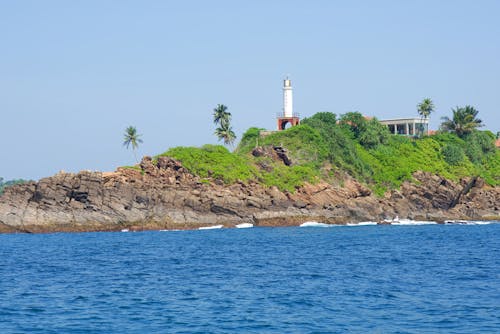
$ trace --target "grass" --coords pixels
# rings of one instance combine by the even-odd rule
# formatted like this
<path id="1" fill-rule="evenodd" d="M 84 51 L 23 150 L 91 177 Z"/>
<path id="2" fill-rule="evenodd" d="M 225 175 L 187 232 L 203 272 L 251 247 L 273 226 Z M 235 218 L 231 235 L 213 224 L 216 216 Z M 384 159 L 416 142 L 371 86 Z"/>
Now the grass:
<path id="1" fill-rule="evenodd" d="M 160 155 L 161 156 L 169 156 L 181 162 L 190 172 L 203 178 L 210 178 L 222 180 L 226 184 L 234 183 L 238 181 L 245 182 L 256 178 L 256 169 L 245 156 L 231 153 L 225 147 L 218 145 L 205 145 L 201 148 L 193 147 L 175 147 Z"/>
<path id="2" fill-rule="evenodd" d="M 206 183 L 208 179 L 220 180 L 227 184 L 231 184 L 237 182 L 242 182 L 247 183 L 251 181 L 258 182 L 266 186 L 277 186 L 280 190 L 293 192 L 305 182 L 314 182 L 318 180 L 319 173 L 317 168 L 311 164 L 301 165 L 297 165 L 289 167 L 284 165 L 283 163 L 263 158 L 258 159 L 248 154 L 231 153 L 225 147 L 218 145 L 205 145 L 202 147 L 179 147 L 173 148 L 159 156 L 169 156 L 181 162 L 186 169 L 202 178 Z M 265 161 L 267 168 L 264 170 L 258 166 Z"/>

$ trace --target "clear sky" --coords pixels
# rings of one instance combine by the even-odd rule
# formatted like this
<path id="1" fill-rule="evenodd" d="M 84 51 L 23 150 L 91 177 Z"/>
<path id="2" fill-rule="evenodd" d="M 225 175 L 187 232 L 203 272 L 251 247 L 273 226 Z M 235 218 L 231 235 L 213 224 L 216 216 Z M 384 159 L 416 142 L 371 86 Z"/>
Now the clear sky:
<path id="1" fill-rule="evenodd" d="M 354 110 L 380 118 L 417 117 L 416 106 L 423 98 L 430 97 L 435 102 L 436 112 L 431 115 L 431 128 L 438 128 L 441 116 L 451 115 L 451 108 L 468 104 L 476 108 L 487 129 L 500 132 L 500 1 L 332 1 L 257 0 L 247 1 L 131 1 L 119 0 L 52 1 L 0 0 L 0 122 L 2 131 L 0 177 L 35 179 L 52 175 L 60 171 L 99 170 L 106 171 L 134 163 L 133 153 L 122 146 L 124 128 L 135 125 L 144 140 L 138 151 L 139 155 L 155 155 L 175 146 L 200 146 L 206 143 L 217 143 L 212 122 L 212 109 L 219 103 L 227 105 L 233 116 L 233 125 L 238 138 L 251 125 L 274 130 L 276 113 L 282 109 L 282 80 L 288 73 L 294 86 L 294 111 L 307 117 L 319 111 L 329 111 L 339 114 Z"/>

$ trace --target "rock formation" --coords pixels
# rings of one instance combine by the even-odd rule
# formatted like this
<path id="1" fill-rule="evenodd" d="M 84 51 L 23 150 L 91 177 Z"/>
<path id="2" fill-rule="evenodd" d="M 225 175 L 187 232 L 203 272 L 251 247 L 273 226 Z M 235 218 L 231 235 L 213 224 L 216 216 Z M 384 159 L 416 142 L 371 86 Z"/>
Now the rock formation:
<path id="1" fill-rule="evenodd" d="M 457 183 L 421 171 L 414 174 L 415 182 L 405 182 L 400 189 L 391 191 L 382 198 L 376 196 L 367 188 L 355 180 L 345 176 L 339 185 L 324 183 L 305 185 L 293 193 L 283 192 L 274 187 L 267 188 L 255 183 L 225 185 L 220 182 L 207 182 L 190 173 L 179 162 L 167 157 L 160 157 L 156 162 L 149 157 L 144 157 L 138 168 L 120 168 L 114 172 L 106 173 L 85 171 L 77 174 L 63 173 L 31 183 L 9 187 L 0 198 L 0 232 L 111 231 L 125 229 L 187 229 L 210 225 L 222 224 L 228 227 L 248 222 L 258 226 L 296 225 L 309 220 L 340 224 L 364 221 L 377 221 L 396 216 L 413 219 L 442 221 L 446 219 L 500 219 L 500 188 L 487 188 L 481 179 L 465 179 Z M 254 155 L 275 154 L 286 164 L 290 162 L 284 151 L 275 148 L 271 151 L 255 151 Z"/>

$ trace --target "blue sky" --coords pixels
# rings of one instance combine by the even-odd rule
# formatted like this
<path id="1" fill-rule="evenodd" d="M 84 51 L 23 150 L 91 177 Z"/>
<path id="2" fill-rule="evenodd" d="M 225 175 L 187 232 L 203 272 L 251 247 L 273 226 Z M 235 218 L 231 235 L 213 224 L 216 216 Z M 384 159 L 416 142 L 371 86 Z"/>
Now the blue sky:
<path id="1" fill-rule="evenodd" d="M 340 114 L 350 111 L 357 111 L 380 118 L 416 117 L 416 104 L 426 97 L 434 99 L 436 111 L 431 117 L 431 127 L 438 128 L 441 116 L 449 116 L 453 107 L 469 104 L 477 108 L 486 128 L 500 132 L 500 1 L 153 1 L 14 1 L 0 0 L 0 119 L 2 131 L 0 177 L 36 179 L 54 174 L 60 171 L 98 170 L 109 171 L 119 166 L 134 164 L 133 154 L 122 146 L 124 128 L 135 125 L 145 141 L 139 148 L 139 155 L 155 155 L 175 146 L 200 146 L 206 143 L 217 143 L 212 122 L 212 109 L 219 103 L 226 104 L 233 115 L 233 125 L 238 137 L 251 126 L 275 129 L 275 114 L 282 109 L 282 79 L 289 74 L 294 87 L 294 111 L 308 117 L 318 111 L 329 111 Z"/>

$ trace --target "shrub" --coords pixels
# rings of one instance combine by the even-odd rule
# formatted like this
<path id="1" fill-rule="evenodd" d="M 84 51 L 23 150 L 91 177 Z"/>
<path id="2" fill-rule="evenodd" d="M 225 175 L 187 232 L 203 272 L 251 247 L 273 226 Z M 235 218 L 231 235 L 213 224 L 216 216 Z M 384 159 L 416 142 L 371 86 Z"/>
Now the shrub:
<path id="1" fill-rule="evenodd" d="M 357 112 L 349 112 L 343 115 L 342 115 L 339 122 L 340 126 L 347 130 L 351 132 L 354 138 L 359 139 L 362 132 L 365 131 L 367 125 L 367 121 L 361 113 Z"/>
<path id="2" fill-rule="evenodd" d="M 262 182 L 267 186 L 275 186 L 284 191 L 294 192 L 298 187 L 302 186 L 305 182 L 314 183 L 318 181 L 319 175 L 319 170 L 313 164 L 303 165 L 295 165 L 290 167 L 280 164 L 282 165 L 274 165 L 273 171 L 262 173 Z"/>
<path id="3" fill-rule="evenodd" d="M 462 177 L 475 175 L 483 177 L 489 185 L 500 185 L 500 150 L 494 149 L 493 134 L 488 131 L 474 131 L 462 139 L 453 133 L 443 133 L 418 139 L 389 135 L 387 128 L 374 119 L 368 121 L 358 113 L 349 113 L 341 117 L 341 121 L 337 123 L 336 115 L 328 112 L 321 112 L 303 120 L 300 125 L 262 137 L 259 128 L 251 128 L 246 131 L 235 153 L 231 153 L 223 146 L 206 145 L 200 148 L 186 147 L 173 148 L 163 154 L 181 161 L 188 170 L 204 179 L 214 178 L 222 180 L 226 183 L 254 180 L 266 186 L 276 186 L 280 189 L 292 192 L 306 182 L 314 183 L 319 180 L 322 168 L 326 165 L 334 167 L 335 171 L 345 172 L 371 187 L 377 195 L 381 195 L 389 189 L 399 187 L 403 181 L 412 180 L 413 172 L 422 171 L 434 173 L 452 180 L 457 180 Z M 283 146 L 293 162 L 293 166 L 286 166 L 280 161 L 275 161 L 268 157 L 255 158 L 248 153 L 257 145 L 261 146 Z M 327 178 L 338 174 L 330 172 L 322 176 Z"/>
<path id="4" fill-rule="evenodd" d="M 489 131 L 482 131 L 474 130 L 474 131 L 465 136 L 466 148 L 466 153 L 470 160 L 474 163 L 480 163 L 487 155 L 495 152 L 495 136 Z"/>
<path id="5" fill-rule="evenodd" d="M 328 113 L 319 113 L 310 118 L 303 119 L 302 123 L 311 127 L 318 131 L 323 139 L 326 150 L 325 160 L 331 163 L 338 168 L 343 170 L 355 177 L 364 178 L 371 173 L 370 167 L 361 158 L 359 154 L 359 149 L 356 144 L 356 142 L 352 139 L 353 135 L 350 130 L 336 123 L 334 114 Z"/>
<path id="6" fill-rule="evenodd" d="M 247 153 L 253 150 L 259 143 L 259 139 L 261 130 L 265 130 L 264 129 L 253 127 L 251 127 L 244 133 L 240 142 L 236 150 L 236 152 L 243 153 Z"/>
<path id="7" fill-rule="evenodd" d="M 306 124 L 302 124 L 283 131 L 279 131 L 263 138 L 262 139 L 262 145 L 268 145 L 281 146 L 288 150 L 288 153 L 294 164 L 301 164 L 312 163 L 318 166 L 325 160 L 328 154 L 328 148 L 325 143 L 324 139 L 318 131 Z"/>
<path id="8" fill-rule="evenodd" d="M 459 146 L 455 144 L 449 143 L 451 144 L 447 144 L 442 148 L 442 152 L 444 159 L 448 164 L 453 165 L 457 165 L 463 161 L 465 157 L 465 155 L 463 149 Z"/>
<path id="9" fill-rule="evenodd" d="M 381 144 L 387 143 L 389 138 L 391 135 L 387 127 L 379 122 L 375 117 L 365 123 L 365 128 L 361 132 L 359 136 L 359 140 L 360 144 L 367 148 L 374 148 Z"/>
<path id="10" fill-rule="evenodd" d="M 500 150 L 496 150 L 496 152 L 492 154 L 488 155 L 481 165 L 481 167 L 479 175 L 484 178 L 487 183 L 493 186 L 500 186 Z"/>
<path id="11" fill-rule="evenodd" d="M 239 180 L 245 182 L 256 177 L 256 169 L 245 157 L 229 152 L 225 147 L 218 145 L 205 145 L 201 148 L 191 147 L 179 147 L 173 148 L 162 154 L 162 156 L 168 156 L 180 161 L 190 172 L 203 178 L 209 177 L 222 180 L 228 184 L 233 183 Z"/>

